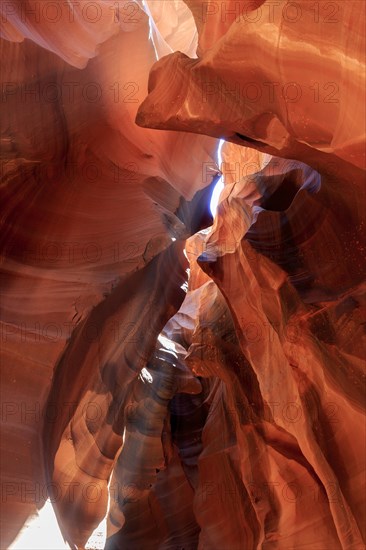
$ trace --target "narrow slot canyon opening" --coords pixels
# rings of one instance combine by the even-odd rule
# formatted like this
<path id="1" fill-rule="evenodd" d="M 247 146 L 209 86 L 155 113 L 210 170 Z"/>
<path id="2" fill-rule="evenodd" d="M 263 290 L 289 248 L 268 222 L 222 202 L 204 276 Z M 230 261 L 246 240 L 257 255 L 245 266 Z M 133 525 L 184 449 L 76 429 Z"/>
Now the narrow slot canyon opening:
<path id="1" fill-rule="evenodd" d="M 218 180 L 214 188 L 211 199 L 210 204 L 210 211 L 214 219 L 216 214 L 219 200 L 222 189 L 223 191 L 224 185 L 222 175 Z M 217 151 L 217 159 L 219 170 L 221 170 L 222 160 L 221 150 L 226 140 L 220 139 Z"/>
<path id="2" fill-rule="evenodd" d="M 366 223 L 365 182 L 365 74 L 364 29 L 366 4 L 355 0 L 310 2 L 161 0 L 25 1 L 0 1 L 2 70 L 0 196 L 1 358 L 1 456 L 2 476 L 1 547 L 16 550 L 254 550 L 265 547 L 346 550 L 366 547 L 365 356 Z"/>

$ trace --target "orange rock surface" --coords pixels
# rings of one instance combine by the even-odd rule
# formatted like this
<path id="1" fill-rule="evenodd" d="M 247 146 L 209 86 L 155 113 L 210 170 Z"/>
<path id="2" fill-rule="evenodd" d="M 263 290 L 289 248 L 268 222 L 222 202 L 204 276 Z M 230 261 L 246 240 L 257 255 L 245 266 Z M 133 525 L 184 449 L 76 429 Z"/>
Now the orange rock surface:
<path id="1" fill-rule="evenodd" d="M 365 316 L 365 7 L 362 1 L 182 0 L 102 0 L 73 2 L 38 0 L 4 0 L 1 4 L 1 399 L 1 548 L 7 548 L 50 499 L 63 537 L 70 548 L 86 548 L 93 532 L 103 520 L 107 524 L 106 550 L 273 550 L 360 550 L 365 548 L 365 449 Z M 213 218 L 209 208 L 215 184 L 222 188 Z M 44 541 L 52 549 L 52 534 L 44 528 Z"/>

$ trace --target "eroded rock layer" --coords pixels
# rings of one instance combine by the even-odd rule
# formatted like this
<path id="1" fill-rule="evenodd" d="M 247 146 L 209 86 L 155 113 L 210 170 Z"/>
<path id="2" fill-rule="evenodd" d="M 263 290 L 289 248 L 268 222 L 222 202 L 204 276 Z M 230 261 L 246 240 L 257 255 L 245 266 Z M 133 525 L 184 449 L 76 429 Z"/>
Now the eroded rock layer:
<path id="1" fill-rule="evenodd" d="M 1 121 L 2 415 L 2 547 L 7 548 L 50 498 L 63 537 L 70 548 L 84 548 L 101 521 L 107 525 L 105 549 L 218 550 L 364 549 L 366 536 L 365 435 L 365 271 L 365 10 L 363 2 L 296 1 L 102 0 L 81 2 L 10 0 L 1 3 L 2 114 Z M 214 220 L 208 208 L 215 184 L 222 188 Z M 44 536 L 52 548 L 52 535 L 45 527 Z"/>

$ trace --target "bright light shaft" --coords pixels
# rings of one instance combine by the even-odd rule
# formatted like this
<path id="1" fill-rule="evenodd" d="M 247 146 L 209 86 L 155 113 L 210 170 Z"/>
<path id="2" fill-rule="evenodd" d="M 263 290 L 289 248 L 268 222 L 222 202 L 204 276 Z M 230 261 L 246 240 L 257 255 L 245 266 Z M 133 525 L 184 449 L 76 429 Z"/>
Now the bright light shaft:
<path id="1" fill-rule="evenodd" d="M 221 176 L 217 182 L 214 189 L 211 199 L 210 204 L 210 209 L 213 217 L 215 217 L 218 203 L 221 192 L 224 188 L 224 184 Z M 226 140 L 221 139 L 218 146 L 217 153 L 217 158 L 219 169 L 221 170 L 222 161 L 222 157 L 221 153 L 222 147 Z"/>

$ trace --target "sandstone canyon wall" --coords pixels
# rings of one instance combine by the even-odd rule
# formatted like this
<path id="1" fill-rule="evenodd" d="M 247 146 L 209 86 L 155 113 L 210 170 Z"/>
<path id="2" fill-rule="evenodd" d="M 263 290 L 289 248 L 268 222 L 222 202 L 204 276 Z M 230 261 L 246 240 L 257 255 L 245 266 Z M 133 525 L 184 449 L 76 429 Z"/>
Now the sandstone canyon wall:
<path id="1" fill-rule="evenodd" d="M 94 0 L 2 0 L 1 5 L 1 463 L 1 548 L 6 548 L 50 500 L 63 537 L 70 548 L 92 548 L 88 540 L 101 521 L 107 524 L 106 550 L 301 550 L 364 550 L 366 534 L 365 471 L 365 311 L 365 5 L 363 1 L 257 0 Z M 216 184 L 222 189 L 213 217 L 210 211 L 210 200 Z M 53 535 L 44 529 L 45 547 L 51 548 Z"/>

